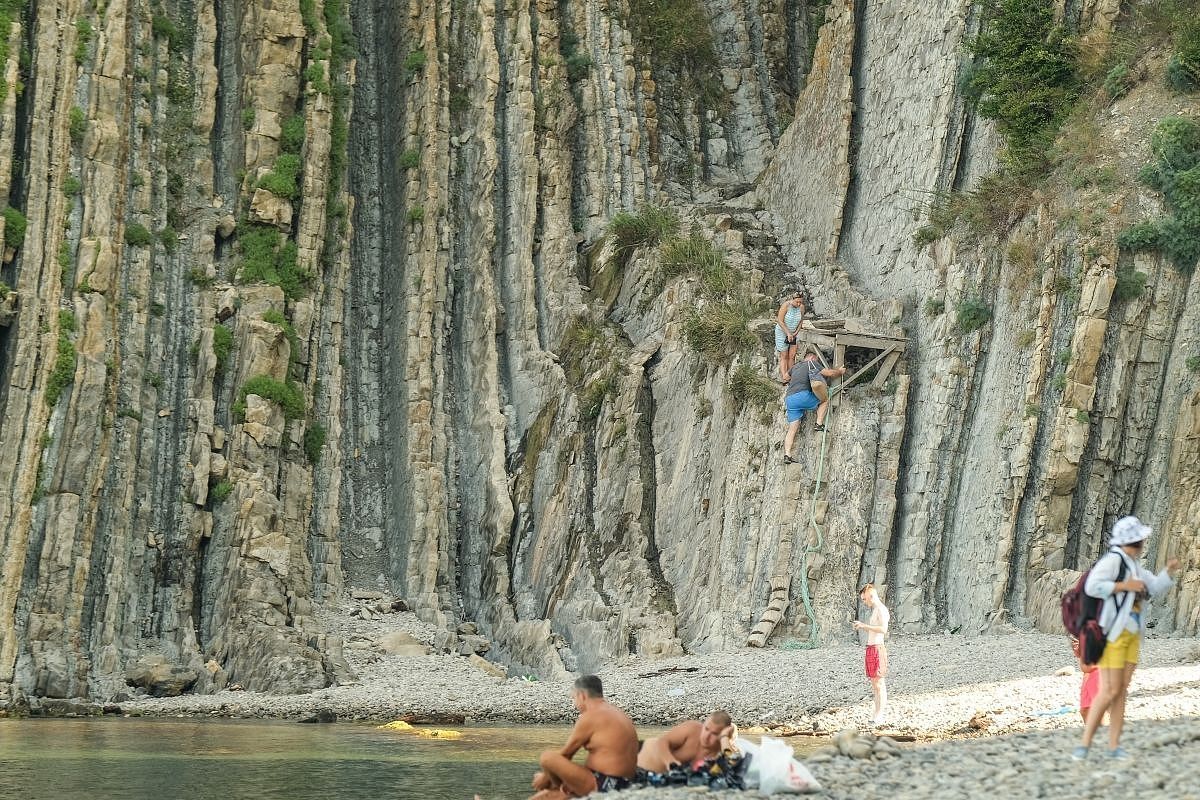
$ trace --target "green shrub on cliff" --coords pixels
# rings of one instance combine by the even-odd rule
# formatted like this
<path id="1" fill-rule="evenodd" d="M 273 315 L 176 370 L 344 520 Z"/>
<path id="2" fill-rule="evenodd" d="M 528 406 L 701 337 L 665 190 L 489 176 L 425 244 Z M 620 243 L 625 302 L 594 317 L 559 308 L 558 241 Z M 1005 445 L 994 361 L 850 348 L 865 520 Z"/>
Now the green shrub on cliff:
<path id="1" fill-rule="evenodd" d="M 1144 291 L 1147 278 L 1146 274 L 1126 266 L 1118 268 L 1116 272 L 1116 281 L 1111 298 L 1117 302 L 1134 299 L 1141 296 Z"/>
<path id="2" fill-rule="evenodd" d="M 635 46 L 664 74 L 678 81 L 685 97 L 689 96 L 710 107 L 719 103 L 723 89 L 707 7 L 699 0 L 630 0 L 628 22 Z"/>
<path id="3" fill-rule="evenodd" d="M 1135 82 L 1132 76 L 1131 71 L 1127 62 L 1123 61 L 1112 66 L 1104 78 L 1103 88 L 1110 100 L 1114 101 L 1124 96 L 1133 86 Z"/>
<path id="4" fill-rule="evenodd" d="M 237 278 L 244 283 L 261 282 L 279 286 L 289 299 L 298 299 L 308 290 L 311 277 L 298 266 L 298 250 L 295 242 L 289 241 L 285 242 L 280 231 L 275 226 L 252 223 L 243 219 L 237 228 L 237 241 L 242 257 L 242 262 Z"/>
<path id="5" fill-rule="evenodd" d="M 77 106 L 73 106 L 69 111 L 69 121 L 68 130 L 71 141 L 76 144 L 80 144 L 83 140 L 84 135 L 86 131 L 86 121 L 82 109 Z"/>
<path id="6" fill-rule="evenodd" d="M 20 22 L 22 15 L 22 10 L 26 3 L 21 0 L 0 0 L 0 32 L 4 33 L 0 37 L 0 64 L 7 64 L 10 52 L 9 45 L 10 33 L 14 22 Z M 0 101 L 6 99 L 9 88 L 7 81 L 0 80 Z"/>
<path id="7" fill-rule="evenodd" d="M 283 153 L 299 155 L 303 147 L 305 136 L 305 120 L 303 114 L 295 114 L 286 118 L 281 127 L 280 148 Z"/>
<path id="8" fill-rule="evenodd" d="M 686 237 L 671 240 L 663 247 L 660 264 L 664 277 L 669 279 L 683 274 L 694 274 L 699 277 L 701 294 L 710 299 L 718 299 L 729 295 L 738 284 L 738 273 L 728 263 L 720 250 L 698 233 L 693 233 Z"/>
<path id="9" fill-rule="evenodd" d="M 1128 228 L 1117 237 L 1118 246 L 1128 250 L 1158 250 L 1178 269 L 1190 275 L 1200 257 L 1200 123 L 1187 117 L 1171 116 L 1160 120 L 1151 138 L 1151 150 L 1156 162 L 1140 170 L 1139 176 L 1147 185 L 1163 193 L 1171 215 L 1151 221 L 1143 221 Z"/>
<path id="10" fill-rule="evenodd" d="M 154 236 L 144 225 L 135 222 L 127 224 L 124 236 L 125 241 L 129 246 L 142 247 L 149 246 L 154 240 Z"/>
<path id="11" fill-rule="evenodd" d="M 191 49 L 194 42 L 193 32 L 186 26 L 181 26 L 177 24 L 168 16 L 164 14 L 155 14 L 152 18 L 152 33 L 155 37 L 167 39 L 169 50 L 175 53 L 183 53 Z"/>
<path id="12" fill-rule="evenodd" d="M 211 488 L 209 495 L 214 504 L 221 504 L 231 493 L 233 488 L 230 480 L 224 479 Z"/>
<path id="13" fill-rule="evenodd" d="M 90 20 L 86 18 L 79 18 L 76 22 L 76 45 L 74 54 L 74 58 L 77 64 L 81 64 L 86 60 L 90 43 L 94 32 L 92 24 Z"/>
<path id="14" fill-rule="evenodd" d="M 46 386 L 45 397 L 48 406 L 52 408 L 56 405 L 63 391 L 73 380 L 76 364 L 76 349 L 68 335 L 75 330 L 75 320 L 74 315 L 63 311 L 60 315 L 60 323 L 58 332 L 56 357 Z M 65 315 L 69 315 L 70 325 L 64 325 Z"/>
<path id="15" fill-rule="evenodd" d="M 256 395 L 279 405 L 283 411 L 285 419 L 296 419 L 304 415 L 304 398 L 298 387 L 291 383 L 277 380 L 267 375 L 259 375 L 248 380 L 239 390 L 238 399 L 234 404 L 232 410 L 236 419 L 244 420 L 246 407 L 245 402 L 248 395 Z"/>
<path id="16" fill-rule="evenodd" d="M 304 438 L 304 450 L 309 463 L 315 465 L 319 462 L 324 443 L 326 439 L 327 433 L 326 429 L 322 426 L 314 423 L 305 433 Z"/>
<path id="17" fill-rule="evenodd" d="M 297 179 L 302 166 L 300 157 L 294 153 L 285 152 L 277 157 L 271 171 L 265 174 L 259 179 L 258 187 L 265 189 L 279 197 L 287 199 L 295 199 L 299 194 Z"/>
<path id="18" fill-rule="evenodd" d="M 318 29 L 319 23 L 319 19 L 316 6 L 316 0 L 300 0 L 299 7 L 303 23 L 309 36 L 315 35 Z"/>
<path id="19" fill-rule="evenodd" d="M 409 52 L 404 61 L 404 68 L 407 75 L 411 77 L 423 69 L 427 61 L 426 55 L 424 50 L 418 49 Z"/>
<path id="20" fill-rule="evenodd" d="M 979 35 L 967 43 L 967 49 L 976 60 L 965 82 L 966 97 L 975 102 L 981 116 L 995 120 L 1006 141 L 1005 159 L 1016 171 L 1026 171 L 1044 165 L 1057 131 L 1069 113 L 1079 93 L 1080 79 L 1078 72 L 1076 43 L 1055 19 L 1054 5 L 1040 0 L 988 0 L 983 4 L 985 23 Z"/>
<path id="21" fill-rule="evenodd" d="M 227 364 L 232 349 L 233 339 L 232 333 L 228 327 L 223 324 L 219 323 L 214 325 L 212 349 L 216 362 L 216 369 L 218 373 L 223 373 Z"/>
<path id="22" fill-rule="evenodd" d="M 3 217 L 5 225 L 4 240 L 7 247 L 15 249 L 20 248 L 26 235 L 27 221 L 24 215 L 17 209 L 7 206 L 0 213 Z"/>
<path id="23" fill-rule="evenodd" d="M 1168 84 L 1178 92 L 1192 92 L 1200 89 L 1200 20 L 1193 18 L 1187 19 L 1175 34 L 1175 50 L 1168 63 L 1166 74 Z"/>
<path id="24" fill-rule="evenodd" d="M 965 335 L 980 329 L 992 319 L 992 309 L 980 297 L 966 297 L 958 303 L 956 315 L 956 326 L 961 333 Z"/>

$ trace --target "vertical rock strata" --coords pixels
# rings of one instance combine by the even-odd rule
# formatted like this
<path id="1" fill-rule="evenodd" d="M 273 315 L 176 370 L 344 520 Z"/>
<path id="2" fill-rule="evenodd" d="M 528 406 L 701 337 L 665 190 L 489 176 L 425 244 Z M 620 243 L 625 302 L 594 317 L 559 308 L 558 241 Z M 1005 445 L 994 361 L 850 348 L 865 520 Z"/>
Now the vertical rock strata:
<path id="1" fill-rule="evenodd" d="M 5 571 L 0 629 L 0 682 L 16 691 L 56 696 L 109 695 L 128 689 L 126 678 L 153 691 L 219 688 L 229 682 L 277 692 L 323 687 L 345 673 L 338 647 L 315 626 L 311 608 L 316 596 L 342 587 L 336 506 L 340 440 L 322 445 L 306 435 L 340 398 L 340 380 L 310 405 L 324 374 L 335 376 L 344 310 L 324 298 L 340 299 L 347 266 L 342 245 L 326 238 L 327 202 L 344 176 L 331 173 L 331 85 L 346 74 L 300 77 L 306 50 L 325 36 L 324 25 L 308 32 L 298 6 L 247 4 L 244 26 L 226 18 L 223 3 L 154 6 L 117 1 L 98 9 L 88 4 L 31 5 L 25 10 L 31 66 L 8 84 L 9 141 L 23 164 L 8 201 L 28 219 L 28 233 L 4 275 L 24 301 L 3 342 L 3 440 L 4 510 L 0 518 Z M 284 120 L 299 113 L 304 120 L 298 172 L 302 187 L 273 221 L 283 235 L 273 255 L 293 253 L 305 289 L 284 291 L 239 280 L 252 248 L 242 230 L 266 164 L 278 171 Z M 302 399 L 298 410 L 239 388 L 260 375 L 290 386 Z M 220 100 L 232 92 L 254 113 L 231 120 Z M 246 162 L 229 158 L 226 140 L 244 131 Z M 310 462 L 323 452 L 329 465 L 316 482 Z M 162 680 L 154 665 L 165 665 L 176 679 Z"/>
<path id="2" fill-rule="evenodd" d="M 1200 420 L 1190 358 L 1198 327 L 1193 281 L 1150 255 L 1134 260 L 1148 287 L 1137 299 L 1116 298 L 1118 258 L 1037 197 L 1005 237 L 916 245 L 912 236 L 930 196 L 973 186 L 993 164 L 998 137 L 959 96 L 963 40 L 978 23 L 968 2 L 711 0 L 682 4 L 711 37 L 712 83 L 697 97 L 676 53 L 647 50 L 636 0 L 417 5 L 369 0 L 163 3 L 29 4 L 9 33 L 0 116 L 0 192 L 29 225 L 0 270 L 10 292 L 0 310 L 0 690 L 63 696 L 225 688 L 298 692 L 349 679 L 337 642 L 316 623 L 317 606 L 352 583 L 392 589 L 448 634 L 465 618 L 481 623 L 501 661 L 547 675 L 594 668 L 625 653 L 654 656 L 741 646 L 782 575 L 791 596 L 777 639 L 845 639 L 860 583 L 879 582 L 903 631 L 1002 629 L 1009 619 L 1051 627 L 1058 592 L 1098 551 L 1114 516 L 1133 511 L 1157 526 L 1154 557 L 1194 559 Z M 773 368 L 769 317 L 781 288 L 804 282 L 819 314 L 909 339 L 893 381 L 849 391 L 830 417 L 827 451 L 805 426 L 795 468 L 783 470 L 779 411 L 730 385 Z M 701 356 L 688 340 L 689 320 L 721 311 L 702 275 L 664 277 L 662 244 L 625 251 L 606 229 L 615 213 L 651 203 L 667 205 L 732 268 L 763 352 Z M 1195 578 L 1184 579 L 1157 621 L 1160 630 L 1197 631 Z M 1110 36 L 1120 4 L 1099 0 L 1072 11 L 1090 42 Z M 997 311 L 989 324 L 967 335 L 955 329 L 955 308 L 970 297 Z M 1013 243 L 1027 243 L 1039 279 L 1011 258 Z"/>

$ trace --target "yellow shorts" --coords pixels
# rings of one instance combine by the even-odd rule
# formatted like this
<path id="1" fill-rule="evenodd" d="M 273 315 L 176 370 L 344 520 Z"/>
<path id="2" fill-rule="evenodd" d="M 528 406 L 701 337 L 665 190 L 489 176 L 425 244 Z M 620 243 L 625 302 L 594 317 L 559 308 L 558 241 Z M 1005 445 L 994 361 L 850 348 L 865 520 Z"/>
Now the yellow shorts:
<path id="1" fill-rule="evenodd" d="M 1102 669 L 1124 669 L 1127 664 L 1137 664 L 1140 651 L 1141 636 L 1125 629 L 1115 641 L 1108 641 L 1098 665 Z"/>

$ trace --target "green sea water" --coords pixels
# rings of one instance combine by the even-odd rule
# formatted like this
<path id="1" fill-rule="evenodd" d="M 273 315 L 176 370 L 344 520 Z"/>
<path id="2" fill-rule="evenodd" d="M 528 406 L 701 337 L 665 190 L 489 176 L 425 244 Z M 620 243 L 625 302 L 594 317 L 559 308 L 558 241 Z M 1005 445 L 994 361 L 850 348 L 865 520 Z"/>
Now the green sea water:
<path id="1" fill-rule="evenodd" d="M 464 737 L 457 740 L 430 740 L 361 723 L 310 725 L 287 722 L 121 718 L 0 720 L 0 798 L 71 800 L 160 800 L 164 798 L 314 800 L 408 798 L 430 800 L 470 800 L 477 792 L 487 800 L 526 798 L 538 752 L 563 744 L 569 730 L 564 727 L 460 727 Z"/>

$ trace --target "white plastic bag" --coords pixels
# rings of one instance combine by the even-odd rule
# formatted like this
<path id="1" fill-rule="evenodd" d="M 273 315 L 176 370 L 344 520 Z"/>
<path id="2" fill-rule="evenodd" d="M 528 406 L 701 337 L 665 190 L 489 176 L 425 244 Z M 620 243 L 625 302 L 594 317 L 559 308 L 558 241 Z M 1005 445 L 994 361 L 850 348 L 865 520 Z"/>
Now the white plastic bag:
<path id="1" fill-rule="evenodd" d="M 747 748 L 744 742 L 739 742 L 745 752 L 752 753 L 752 759 L 747 773 L 757 776 L 759 792 L 763 797 L 775 794 L 816 792 L 821 790 L 820 784 L 806 767 L 793 757 L 793 748 L 780 739 L 764 736 L 756 749 Z"/>

